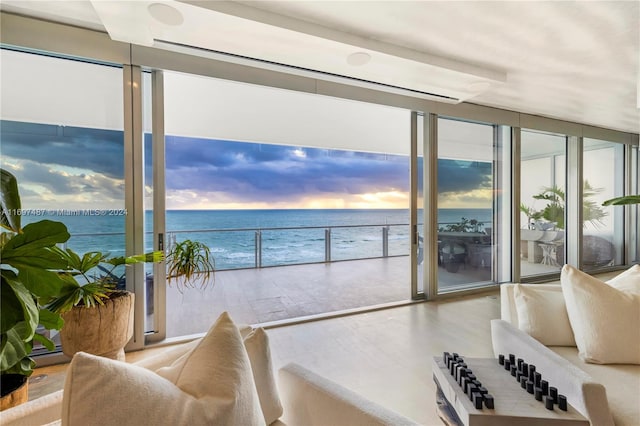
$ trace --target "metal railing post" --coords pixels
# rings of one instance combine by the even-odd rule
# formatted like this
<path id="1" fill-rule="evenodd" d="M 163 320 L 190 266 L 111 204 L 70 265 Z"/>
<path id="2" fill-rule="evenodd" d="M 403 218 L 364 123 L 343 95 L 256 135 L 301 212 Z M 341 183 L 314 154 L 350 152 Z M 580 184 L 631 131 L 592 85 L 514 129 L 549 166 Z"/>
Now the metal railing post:
<path id="1" fill-rule="evenodd" d="M 383 257 L 388 257 L 389 253 L 388 248 L 389 225 L 382 227 L 382 242 L 383 248 L 382 246 Z"/>
<path id="2" fill-rule="evenodd" d="M 255 267 L 257 268 L 261 268 L 262 266 L 262 244 L 261 231 L 256 229 L 255 234 L 255 251 L 254 255 L 255 261 Z"/>
<path id="3" fill-rule="evenodd" d="M 325 262 L 331 262 L 331 230 L 332 229 L 329 228 L 325 229 Z"/>

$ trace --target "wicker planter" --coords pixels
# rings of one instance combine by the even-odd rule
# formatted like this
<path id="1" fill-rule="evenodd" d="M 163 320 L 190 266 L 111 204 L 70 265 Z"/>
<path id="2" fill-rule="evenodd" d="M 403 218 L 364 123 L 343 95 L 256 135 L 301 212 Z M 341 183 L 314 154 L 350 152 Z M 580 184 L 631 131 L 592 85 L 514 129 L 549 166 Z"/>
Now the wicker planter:
<path id="1" fill-rule="evenodd" d="M 8 394 L 4 395 L 0 398 L 0 411 L 2 411 L 21 404 L 27 402 L 28 398 L 28 377 L 23 375 L 13 374 L 2 375 L 2 389 L 3 395 L 6 390 L 5 387 L 8 389 L 13 389 Z"/>
<path id="2" fill-rule="evenodd" d="M 124 347 L 133 335 L 134 307 L 134 293 L 122 291 L 113 293 L 111 298 L 105 301 L 103 305 L 92 307 L 76 306 L 71 311 L 61 314 L 65 322 L 60 333 L 63 353 L 71 358 L 76 352 L 81 351 L 113 359 L 124 360 Z"/>

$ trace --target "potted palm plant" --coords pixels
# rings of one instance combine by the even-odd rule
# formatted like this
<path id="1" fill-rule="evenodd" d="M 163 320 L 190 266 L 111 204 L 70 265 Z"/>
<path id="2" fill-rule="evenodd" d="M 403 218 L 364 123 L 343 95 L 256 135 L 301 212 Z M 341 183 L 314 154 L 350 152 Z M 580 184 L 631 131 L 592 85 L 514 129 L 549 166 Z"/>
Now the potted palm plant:
<path id="1" fill-rule="evenodd" d="M 1 390 L 0 411 L 27 401 L 28 393 L 28 377 L 32 374 L 35 363 L 30 356 L 34 342 L 39 342 L 52 351 L 54 343 L 38 332 L 39 328 L 59 330 L 63 324 L 62 318 L 45 307 L 46 302 L 58 295 L 64 283 L 55 271 L 65 268 L 66 262 L 53 249 L 56 244 L 67 242 L 69 235 L 66 226 L 62 223 L 45 220 L 21 227 L 21 203 L 16 178 L 6 170 L 0 169 L 1 180 L 0 193 L 0 225 L 5 230 L 0 235 L 1 280 L 0 300 L 1 304 L 0 317 L 0 384 Z"/>
<path id="2" fill-rule="evenodd" d="M 115 288 L 122 277 L 115 274 L 116 268 L 141 262 L 155 262 L 163 260 L 161 252 L 125 257 L 112 257 L 100 252 L 88 252 L 81 256 L 70 249 L 61 249 L 56 247 L 52 250 L 67 262 L 67 267 L 58 273 L 64 283 L 59 294 L 47 305 L 48 309 L 61 315 L 65 322 L 60 334 L 63 353 L 70 357 L 80 351 L 124 361 L 124 347 L 133 335 L 134 303 L 135 297 L 133 293 Z"/>

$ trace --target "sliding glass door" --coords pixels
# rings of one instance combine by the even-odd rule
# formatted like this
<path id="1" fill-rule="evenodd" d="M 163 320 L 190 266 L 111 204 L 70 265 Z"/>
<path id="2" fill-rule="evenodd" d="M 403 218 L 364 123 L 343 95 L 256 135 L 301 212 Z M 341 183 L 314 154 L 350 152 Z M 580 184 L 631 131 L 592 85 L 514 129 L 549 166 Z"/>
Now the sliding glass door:
<path id="1" fill-rule="evenodd" d="M 167 338 L 205 332 L 221 311 L 227 311 L 239 322 L 255 324 L 410 300 L 409 275 L 410 234 L 409 229 L 409 114 L 407 110 L 165 71 L 162 78 L 165 155 L 164 168 L 164 219 L 154 205 L 153 221 L 165 221 L 164 247 L 168 250 L 185 241 L 204 243 L 215 265 L 215 273 L 207 279 L 201 274 L 189 283 L 182 278 L 168 277 L 163 302 L 153 295 L 153 318 L 147 317 L 151 325 L 164 315 Z M 153 142 L 148 149 L 151 153 L 158 148 L 153 115 Z M 146 191 L 158 197 L 157 187 Z"/>
<path id="2" fill-rule="evenodd" d="M 520 192 L 521 196 L 520 217 L 521 228 L 520 232 L 521 272 L 522 277 L 548 274 L 559 271 L 565 262 L 565 233 L 566 211 L 565 213 L 567 136 L 528 130 L 523 130 L 521 136 L 521 183 Z"/>
<path id="3" fill-rule="evenodd" d="M 438 292 L 443 293 L 493 283 L 495 261 L 494 252 L 494 233 L 497 214 L 494 196 L 497 192 L 494 177 L 494 132 L 495 126 L 443 118 L 439 118 L 437 124 L 438 155 L 437 160 L 437 240 Z"/>

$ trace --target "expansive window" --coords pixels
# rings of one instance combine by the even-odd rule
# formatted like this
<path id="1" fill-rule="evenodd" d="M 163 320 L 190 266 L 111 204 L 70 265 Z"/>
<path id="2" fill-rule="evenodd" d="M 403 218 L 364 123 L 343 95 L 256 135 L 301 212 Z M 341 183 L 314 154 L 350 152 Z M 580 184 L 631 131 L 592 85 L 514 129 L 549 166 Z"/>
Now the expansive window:
<path id="1" fill-rule="evenodd" d="M 438 158 L 427 159 L 439 178 L 422 180 L 423 159 L 418 160 L 417 190 L 436 200 L 430 189 L 437 187 L 437 233 L 423 233 L 415 254 L 411 252 L 409 223 L 410 110 L 309 94 L 303 90 L 335 94 L 341 86 L 279 77 L 277 84 L 291 91 L 166 71 L 161 98 L 152 97 L 149 75 L 142 79 L 145 117 L 143 130 L 139 127 L 135 84 L 123 87 L 123 69 L 2 49 L 1 165 L 18 176 L 26 222 L 47 218 L 65 222 L 73 234 L 68 245 L 78 251 L 99 250 L 122 255 L 125 244 L 125 187 L 134 229 L 127 239 L 138 247 L 143 229 L 138 217 L 145 216 L 145 248 L 157 248 L 160 236 L 166 247 L 187 239 L 208 243 L 216 263 L 215 277 L 205 289 L 177 287 L 175 280 L 165 287 L 164 266 L 146 268 L 146 295 L 138 282 L 140 269 L 135 269 L 137 295 L 146 297 L 146 332 L 157 332 L 158 323 L 166 328 L 155 340 L 205 331 L 220 312 L 227 309 L 238 322 L 257 323 L 362 307 L 409 299 L 410 253 L 422 264 L 433 263 L 427 272 L 437 280 L 418 280 L 441 293 L 502 281 L 510 274 L 507 258 L 513 244 L 519 244 L 521 277 L 546 279 L 555 276 L 580 241 L 581 267 L 593 270 L 638 261 L 638 207 L 601 208 L 603 199 L 638 191 L 638 149 L 585 137 L 582 161 L 566 135 L 529 130 L 521 131 L 520 159 L 521 183 L 514 196 L 520 198 L 521 241 L 511 241 L 508 190 L 511 169 L 499 145 L 511 129 L 450 118 L 434 118 Z M 428 112 L 429 102 L 355 88 L 340 93 L 353 99 L 367 99 Z M 145 202 L 140 204 L 139 172 L 143 161 L 137 152 L 125 157 L 133 163 L 124 177 L 123 110 L 126 110 L 128 150 L 139 148 L 139 135 L 129 133 L 145 131 Z M 448 107 L 451 114 L 503 123 L 504 116 L 488 107 Z M 167 51 L 146 66 L 190 71 L 190 61 L 178 61 Z M 583 210 L 569 204 L 569 211 L 582 211 L 583 224 L 566 217 L 567 204 L 576 199 L 582 184 Z M 238 77 L 261 84 L 275 81 L 272 72 L 255 71 Z M 152 139 L 152 124 L 166 143 L 166 169 L 160 139 Z M 425 246 L 433 244 L 432 259 L 425 258 Z M 150 121 L 152 105 L 162 120 Z M 134 98 L 124 106 L 123 89 Z M 137 322 L 136 339 L 142 336 Z M 420 226 L 423 212 L 416 212 Z"/>
<path id="2" fill-rule="evenodd" d="M 205 331 L 220 312 L 227 310 L 239 322 L 259 323 L 409 299 L 409 111 L 176 73 L 164 72 L 166 152 L 166 220 L 167 246 L 187 240 L 207 243 L 216 265 L 215 279 L 196 283 L 196 288 L 181 288 L 179 280 L 170 280 L 166 296 L 167 338 Z"/>
<path id="3" fill-rule="evenodd" d="M 66 245 L 80 254 L 89 251 L 100 251 L 115 256 L 123 256 L 125 238 L 123 116 L 122 69 L 7 50 L 0 52 L 2 96 L 0 135 L 2 150 L 1 167 L 13 173 L 17 178 L 22 201 L 23 224 L 46 219 L 63 222 L 72 236 Z M 124 270 L 115 270 L 117 276 L 124 275 Z M 118 284 L 124 286 L 124 277 Z"/>
<path id="4" fill-rule="evenodd" d="M 624 145 L 592 139 L 584 139 L 583 164 L 583 224 L 582 267 L 586 270 L 591 270 L 609 266 L 620 265 L 624 263 L 624 208 L 611 206 L 603 208 L 602 201 L 622 195 L 624 190 Z"/>
<path id="5" fill-rule="evenodd" d="M 440 118 L 438 122 L 438 205 L 438 283 L 440 293 L 491 282 L 493 278 L 494 259 L 493 240 L 494 221 L 498 212 L 494 210 L 494 126 Z"/>
<path id="6" fill-rule="evenodd" d="M 537 275 L 558 271 L 565 262 L 565 202 L 566 180 L 566 136 L 523 130 L 521 136 L 521 207 L 521 240 L 520 244 L 521 254 L 521 276 Z"/>

